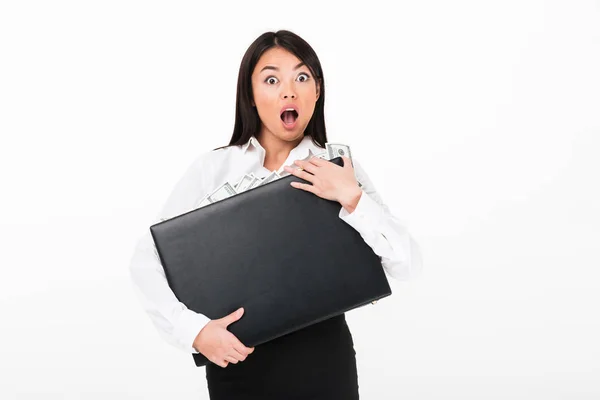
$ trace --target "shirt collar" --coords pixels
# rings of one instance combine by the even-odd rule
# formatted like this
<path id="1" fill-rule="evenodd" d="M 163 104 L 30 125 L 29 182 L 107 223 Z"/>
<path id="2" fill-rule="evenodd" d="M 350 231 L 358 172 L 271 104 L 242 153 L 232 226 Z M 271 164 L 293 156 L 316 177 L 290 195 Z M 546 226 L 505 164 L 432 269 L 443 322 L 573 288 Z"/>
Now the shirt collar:
<path id="1" fill-rule="evenodd" d="M 256 147 L 255 143 L 253 142 L 256 140 L 254 136 L 252 136 L 242 147 L 243 153 L 245 154 L 248 148 L 251 144 L 255 147 Z"/>
<path id="2" fill-rule="evenodd" d="M 313 155 L 317 153 L 315 146 L 312 141 L 312 137 L 309 135 L 305 135 L 302 140 L 292 151 L 295 155 L 297 159 L 308 158 L 309 154 Z M 242 146 L 243 153 L 245 154 L 251 145 L 257 148 L 262 147 L 254 135 Z"/>

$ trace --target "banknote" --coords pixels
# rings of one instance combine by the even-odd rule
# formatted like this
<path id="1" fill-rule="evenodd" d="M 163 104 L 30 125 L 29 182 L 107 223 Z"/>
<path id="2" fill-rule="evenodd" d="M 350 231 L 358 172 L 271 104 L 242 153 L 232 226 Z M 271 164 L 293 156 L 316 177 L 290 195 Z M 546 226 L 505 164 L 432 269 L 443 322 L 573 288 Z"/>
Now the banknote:
<path id="1" fill-rule="evenodd" d="M 226 182 L 212 192 L 206 199 L 211 202 L 209 203 L 213 203 L 219 201 L 237 194 L 237 193 L 233 187 L 229 182 Z"/>
<path id="2" fill-rule="evenodd" d="M 260 186 L 264 178 L 255 177 L 255 178 L 247 188 L 246 190 L 249 190 L 256 187 Z"/>
<path id="3" fill-rule="evenodd" d="M 232 196 L 238 193 L 234 188 L 234 185 L 229 182 L 225 182 L 220 186 L 216 189 L 210 193 L 206 195 L 200 200 L 196 206 L 196 208 L 204 207 L 205 206 L 216 202 Z"/>
<path id="4" fill-rule="evenodd" d="M 345 156 L 349 158 L 352 166 L 354 168 L 350 146 L 344 144 L 338 143 L 326 143 L 326 152 L 327 156 L 323 156 L 322 158 L 330 160 L 336 157 Z M 355 177 L 357 180 L 358 186 L 362 188 L 362 183 L 357 179 L 355 170 Z"/>
<path id="5" fill-rule="evenodd" d="M 244 175 L 236 185 L 234 188 L 238 194 L 246 190 L 258 179 L 253 173 L 249 173 L 249 174 Z"/>
<path id="6" fill-rule="evenodd" d="M 262 180 L 258 186 L 261 186 L 269 183 L 282 177 L 275 171 L 272 171 L 271 173 Z"/>
<path id="7" fill-rule="evenodd" d="M 245 191 L 255 187 L 259 185 L 262 179 L 256 176 L 253 176 L 251 181 L 249 183 L 244 189 L 243 187 L 243 191 Z"/>
<path id="8" fill-rule="evenodd" d="M 236 181 L 236 182 L 233 187 L 237 192 L 238 190 L 238 188 L 240 184 L 245 178 L 248 174 L 247 174 L 245 175 L 244 175 Z"/>
<path id="9" fill-rule="evenodd" d="M 349 158 L 351 162 L 352 166 L 353 166 L 351 151 L 349 146 L 344 144 L 336 143 L 326 143 L 326 147 L 329 159 L 330 160 L 337 157 L 341 156 L 345 156 Z"/>
<path id="10" fill-rule="evenodd" d="M 205 195 L 200 201 L 197 206 L 198 208 L 201 207 L 205 206 L 209 204 L 211 204 L 211 202 L 208 198 L 209 195 Z"/>
<path id="11" fill-rule="evenodd" d="M 245 174 L 234 183 L 226 182 L 209 194 L 203 197 L 198 203 L 197 207 L 202 207 L 216 202 L 259 186 L 267 184 L 290 174 L 284 170 L 280 173 L 273 171 L 263 179 L 258 177 L 252 173 Z M 349 158 L 353 166 L 352 157 L 350 146 L 339 143 L 326 143 L 326 150 L 315 154 L 310 149 L 308 156 L 301 160 L 307 161 L 312 157 L 316 157 L 327 160 L 330 160 L 336 157 L 345 156 Z M 288 166 L 293 167 L 299 167 L 293 162 Z M 357 180 L 359 187 L 363 186 L 361 182 Z"/>

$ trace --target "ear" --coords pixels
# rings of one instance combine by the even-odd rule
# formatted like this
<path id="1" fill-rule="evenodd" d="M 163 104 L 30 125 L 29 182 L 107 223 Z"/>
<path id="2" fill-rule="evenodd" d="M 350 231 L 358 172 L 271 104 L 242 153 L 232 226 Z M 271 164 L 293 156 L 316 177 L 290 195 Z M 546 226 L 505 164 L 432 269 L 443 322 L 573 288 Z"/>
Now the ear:
<path id="1" fill-rule="evenodd" d="M 321 82 L 320 78 L 317 82 L 316 89 L 316 100 L 318 100 L 320 95 L 320 90 Z"/>

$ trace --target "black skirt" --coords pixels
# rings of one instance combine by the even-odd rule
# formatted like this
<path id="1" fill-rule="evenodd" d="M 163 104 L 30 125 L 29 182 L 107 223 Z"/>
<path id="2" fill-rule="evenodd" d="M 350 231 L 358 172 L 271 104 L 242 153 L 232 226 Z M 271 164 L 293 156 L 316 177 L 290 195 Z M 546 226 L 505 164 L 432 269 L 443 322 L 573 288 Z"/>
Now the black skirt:
<path id="1" fill-rule="evenodd" d="M 211 400 L 291 400 L 295 399 L 310 400 L 359 400 L 357 370 L 354 345 L 344 314 L 337 316 L 256 346 L 254 352 L 248 355 L 246 359 L 235 364 L 229 363 L 225 369 L 211 362 L 206 367 L 206 379 Z"/>

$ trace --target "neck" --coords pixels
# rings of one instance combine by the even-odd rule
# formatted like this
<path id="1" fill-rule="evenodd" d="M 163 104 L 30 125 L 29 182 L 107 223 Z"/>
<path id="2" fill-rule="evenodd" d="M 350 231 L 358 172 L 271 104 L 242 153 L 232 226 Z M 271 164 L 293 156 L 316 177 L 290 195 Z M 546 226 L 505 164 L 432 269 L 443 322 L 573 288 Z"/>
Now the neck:
<path id="1" fill-rule="evenodd" d="M 283 140 L 271 134 L 265 134 L 263 133 L 256 137 L 256 138 L 265 150 L 264 166 L 270 170 L 275 170 L 285 162 L 291 150 L 297 146 L 303 139 L 303 135 L 291 141 Z"/>

